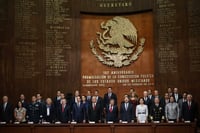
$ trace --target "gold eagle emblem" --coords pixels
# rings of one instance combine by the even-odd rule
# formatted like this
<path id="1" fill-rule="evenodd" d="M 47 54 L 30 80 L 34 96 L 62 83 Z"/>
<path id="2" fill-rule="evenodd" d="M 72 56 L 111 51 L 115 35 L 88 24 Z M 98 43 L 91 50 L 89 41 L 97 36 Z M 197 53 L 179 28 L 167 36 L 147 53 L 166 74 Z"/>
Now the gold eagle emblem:
<path id="1" fill-rule="evenodd" d="M 97 32 L 98 37 L 96 40 L 96 42 L 98 46 L 98 50 L 96 48 L 93 40 L 90 41 L 90 47 L 92 51 L 92 53 L 96 56 L 98 60 L 104 64 L 109 66 L 120 67 L 126 66 L 137 60 L 139 56 L 143 51 L 144 48 L 145 38 L 140 38 L 138 44 L 137 30 L 135 26 L 133 25 L 129 19 L 122 17 L 117 16 L 106 22 L 107 23 L 103 22 L 101 23 L 100 28 L 105 31 L 103 33 Z M 101 54 L 97 53 L 99 52 L 97 51 L 101 51 Z"/>

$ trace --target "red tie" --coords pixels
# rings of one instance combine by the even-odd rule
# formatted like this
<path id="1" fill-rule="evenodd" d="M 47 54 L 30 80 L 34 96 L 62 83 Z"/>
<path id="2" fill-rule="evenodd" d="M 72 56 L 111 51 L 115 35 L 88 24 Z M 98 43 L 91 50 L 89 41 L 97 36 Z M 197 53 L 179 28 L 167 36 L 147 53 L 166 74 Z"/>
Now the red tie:
<path id="1" fill-rule="evenodd" d="M 112 112 L 112 107 L 111 105 L 109 111 Z"/>
<path id="2" fill-rule="evenodd" d="M 62 105 L 62 112 L 64 112 L 64 105 Z"/>
<path id="3" fill-rule="evenodd" d="M 96 106 L 94 102 L 93 106 L 93 110 L 95 110 Z"/>

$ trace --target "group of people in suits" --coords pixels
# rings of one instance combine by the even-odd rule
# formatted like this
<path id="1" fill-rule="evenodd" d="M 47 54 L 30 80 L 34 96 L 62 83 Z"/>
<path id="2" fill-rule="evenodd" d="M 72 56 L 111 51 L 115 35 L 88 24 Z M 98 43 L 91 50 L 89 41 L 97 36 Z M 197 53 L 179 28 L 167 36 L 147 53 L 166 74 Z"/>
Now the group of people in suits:
<path id="1" fill-rule="evenodd" d="M 173 88 L 175 89 L 168 88 L 167 93 L 165 93 L 164 97 L 160 96 L 158 90 L 155 90 L 153 95 L 151 90 L 145 91 L 143 92 L 143 96 L 138 98 L 136 92 L 132 89 L 130 89 L 130 94 L 125 94 L 119 108 L 118 107 L 116 94 L 112 92 L 112 88 L 109 87 L 106 94 L 104 94 L 104 97 L 99 96 L 99 91 L 95 90 L 93 96 L 89 90 L 86 95 L 81 96 L 78 90 L 75 91 L 74 96 L 67 98 L 65 96 L 61 91 L 57 91 L 57 95 L 54 99 L 48 98 L 44 102 L 40 94 L 31 97 L 31 103 L 27 103 L 23 94 L 20 95 L 20 99 L 17 104 L 17 105 L 13 110 L 12 104 L 8 100 L 8 96 L 3 96 L 2 101 L 3 101 L 0 105 L 0 122 L 10 123 L 17 122 L 24 123 L 29 122 L 36 123 L 40 123 L 44 122 L 53 123 L 59 122 L 60 123 L 69 123 L 73 122 L 80 123 L 86 123 L 90 122 L 95 123 L 109 122 L 116 123 L 130 123 L 132 122 L 145 123 L 153 121 L 162 122 L 167 122 L 171 121 L 175 122 L 184 121 L 188 121 L 193 122 L 197 120 L 198 116 L 198 108 L 196 103 L 192 99 L 192 95 L 185 92 L 181 95 L 178 92 L 178 88 Z"/>

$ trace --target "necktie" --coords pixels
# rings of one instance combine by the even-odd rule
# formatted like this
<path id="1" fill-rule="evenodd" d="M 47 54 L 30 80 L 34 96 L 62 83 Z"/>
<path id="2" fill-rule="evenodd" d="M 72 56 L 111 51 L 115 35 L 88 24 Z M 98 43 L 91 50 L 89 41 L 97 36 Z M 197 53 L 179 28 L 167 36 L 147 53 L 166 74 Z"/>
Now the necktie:
<path id="1" fill-rule="evenodd" d="M 93 105 L 93 110 L 95 110 L 96 106 L 94 102 Z"/>
<path id="2" fill-rule="evenodd" d="M 6 110 L 6 102 L 4 105 L 4 113 Z"/>
<path id="3" fill-rule="evenodd" d="M 50 108 L 51 107 L 47 106 L 47 116 L 51 115 L 50 114 Z"/>
<path id="4" fill-rule="evenodd" d="M 111 97 L 111 93 L 108 94 L 109 100 Z"/>
<path id="5" fill-rule="evenodd" d="M 190 111 L 191 106 L 191 102 L 188 102 L 188 107 Z"/>
<path id="6" fill-rule="evenodd" d="M 62 112 L 64 112 L 64 108 L 65 108 L 63 104 L 62 106 Z"/>
<path id="7" fill-rule="evenodd" d="M 128 103 L 125 103 L 125 108 L 127 112 L 128 107 Z"/>
<path id="8" fill-rule="evenodd" d="M 112 107 L 111 105 L 109 111 L 112 112 Z"/>

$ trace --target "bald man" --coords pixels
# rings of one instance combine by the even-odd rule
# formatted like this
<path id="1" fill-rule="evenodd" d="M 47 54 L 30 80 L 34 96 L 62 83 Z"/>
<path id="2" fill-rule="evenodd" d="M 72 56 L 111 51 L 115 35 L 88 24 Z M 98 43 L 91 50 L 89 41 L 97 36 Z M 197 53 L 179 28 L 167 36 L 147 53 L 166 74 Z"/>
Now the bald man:
<path id="1" fill-rule="evenodd" d="M 13 110 L 12 106 L 8 101 L 8 96 L 3 96 L 2 101 L 2 103 L 0 105 L 0 122 L 12 123 L 13 114 Z"/>

